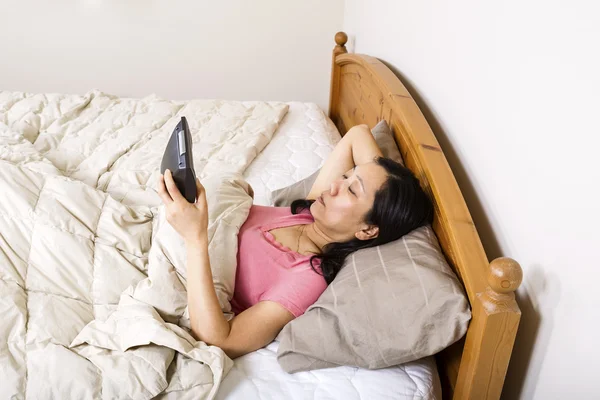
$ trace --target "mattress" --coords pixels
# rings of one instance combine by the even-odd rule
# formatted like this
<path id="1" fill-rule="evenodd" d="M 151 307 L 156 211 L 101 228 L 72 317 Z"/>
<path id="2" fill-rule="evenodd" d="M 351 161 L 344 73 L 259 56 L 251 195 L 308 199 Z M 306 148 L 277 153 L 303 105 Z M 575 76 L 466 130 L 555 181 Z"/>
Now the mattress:
<path id="1" fill-rule="evenodd" d="M 355 400 L 394 400 L 398 399 L 441 400 L 441 390 L 434 358 L 430 357 L 398 366 L 377 370 L 370 370 L 346 366 L 334 368 L 288 374 L 277 364 L 276 355 L 279 343 L 275 341 L 266 347 L 238 358 L 234 362 L 234 366 L 222 383 L 216 398 L 220 400 L 242 399 L 247 400 L 264 399 L 309 400 L 330 400 L 334 399 Z"/>
<path id="2" fill-rule="evenodd" d="M 334 368 L 289 374 L 280 367 L 276 358 L 279 341 L 274 341 L 266 347 L 236 359 L 233 367 L 222 383 L 216 399 L 312 399 L 316 400 L 337 399 L 351 400 L 366 399 L 441 399 L 441 389 L 434 358 L 430 357 L 402 365 L 376 370 L 370 370 L 345 366 Z M 271 141 L 248 167 L 244 175 L 255 191 L 254 204 L 272 205 L 270 192 L 299 181 L 320 168 L 341 137 L 334 124 L 315 103 L 288 102 L 289 110 L 280 124 Z"/>

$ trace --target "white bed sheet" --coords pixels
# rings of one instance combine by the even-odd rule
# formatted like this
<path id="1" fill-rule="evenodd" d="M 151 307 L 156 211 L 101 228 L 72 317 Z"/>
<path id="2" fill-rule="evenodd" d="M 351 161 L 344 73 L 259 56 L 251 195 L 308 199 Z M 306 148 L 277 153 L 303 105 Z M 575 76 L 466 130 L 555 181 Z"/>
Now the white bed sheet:
<path id="1" fill-rule="evenodd" d="M 293 374 L 286 373 L 279 365 L 276 358 L 279 342 L 275 341 L 266 347 L 236 359 L 233 368 L 225 378 L 217 395 L 220 400 L 242 399 L 247 400 L 264 399 L 316 400 L 339 399 L 349 400 L 380 399 L 410 399 L 441 400 L 441 388 L 434 358 L 430 357 L 403 365 L 377 370 L 348 367 L 340 367 Z M 341 137 L 334 124 L 315 103 L 289 102 L 289 110 L 271 141 L 246 170 L 245 177 L 255 191 L 255 204 L 271 205 L 269 192 L 287 186 L 309 175 L 321 167 L 327 157 Z"/>

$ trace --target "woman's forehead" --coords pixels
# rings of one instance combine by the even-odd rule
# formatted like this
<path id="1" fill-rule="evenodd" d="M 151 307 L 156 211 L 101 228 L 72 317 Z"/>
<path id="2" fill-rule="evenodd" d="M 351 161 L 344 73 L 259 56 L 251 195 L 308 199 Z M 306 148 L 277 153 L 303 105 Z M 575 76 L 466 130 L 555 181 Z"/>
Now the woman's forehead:
<path id="1" fill-rule="evenodd" d="M 376 163 L 374 162 L 369 162 L 367 163 L 361 164 L 348 171 L 347 175 L 355 175 L 361 179 L 365 187 L 365 190 L 367 193 L 371 191 L 376 191 L 379 187 L 385 180 L 386 176 L 385 169 Z"/>

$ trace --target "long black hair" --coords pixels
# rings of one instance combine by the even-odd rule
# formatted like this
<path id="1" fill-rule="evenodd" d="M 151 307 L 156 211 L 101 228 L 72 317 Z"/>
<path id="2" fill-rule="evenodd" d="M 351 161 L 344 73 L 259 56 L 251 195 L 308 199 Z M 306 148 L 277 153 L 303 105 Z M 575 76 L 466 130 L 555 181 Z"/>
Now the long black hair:
<path id="1" fill-rule="evenodd" d="M 322 253 L 310 257 L 310 263 L 313 270 L 323 276 L 327 283 L 330 284 L 342 267 L 347 256 L 353 252 L 361 249 L 378 246 L 398 239 L 415 229 L 432 222 L 434 210 L 430 199 L 421 187 L 418 180 L 410 170 L 389 158 L 379 157 L 374 161 L 388 172 L 387 180 L 376 193 L 373 206 L 363 219 L 365 223 L 379 227 L 378 237 L 367 240 L 361 240 L 356 237 L 346 242 L 333 242 L 324 246 Z M 314 200 L 299 199 L 292 202 L 291 207 L 292 214 L 296 214 L 304 209 L 309 209 Z M 320 259 L 322 274 L 317 271 L 313 264 L 313 259 Z"/>

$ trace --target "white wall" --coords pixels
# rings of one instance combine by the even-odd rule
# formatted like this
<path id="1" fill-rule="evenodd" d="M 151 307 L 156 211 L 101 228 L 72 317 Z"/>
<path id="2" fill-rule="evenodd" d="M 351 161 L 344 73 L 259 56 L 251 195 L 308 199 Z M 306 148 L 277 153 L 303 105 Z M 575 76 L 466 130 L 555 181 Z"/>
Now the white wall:
<path id="1" fill-rule="evenodd" d="M 406 80 L 437 135 L 462 188 L 489 257 L 510 256 L 519 261 L 524 269 L 524 282 L 518 296 L 523 316 L 503 395 L 507 399 L 574 399 L 597 398 L 600 388 L 598 365 L 600 359 L 598 287 L 600 283 L 600 215 L 598 198 L 600 181 L 600 131 L 597 117 L 600 112 L 600 3 L 592 1 L 507 0 L 494 2 L 474 0 L 466 1 L 346 0 L 344 30 L 355 39 L 355 50 L 382 59 Z"/>
<path id="2" fill-rule="evenodd" d="M 211 0 L 55 0 L 0 0 L 0 90 L 40 92 L 83 93 L 92 88 L 122 96 L 139 97 L 154 93 L 170 99 L 219 98 L 234 100 L 290 100 L 315 102 L 325 109 L 328 105 L 331 55 L 334 34 L 341 29 L 343 17 L 343 0 L 318 1 L 238 0 L 219 1 Z"/>

